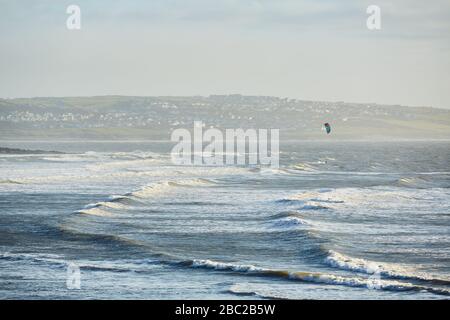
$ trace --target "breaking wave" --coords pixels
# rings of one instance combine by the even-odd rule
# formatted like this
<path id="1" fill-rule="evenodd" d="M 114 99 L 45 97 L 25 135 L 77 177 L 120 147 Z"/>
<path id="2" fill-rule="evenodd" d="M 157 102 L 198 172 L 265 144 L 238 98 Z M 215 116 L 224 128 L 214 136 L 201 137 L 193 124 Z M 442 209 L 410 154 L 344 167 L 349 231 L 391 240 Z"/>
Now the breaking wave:
<path id="1" fill-rule="evenodd" d="M 401 187 L 413 188 L 417 188 L 420 189 L 433 187 L 433 183 L 426 178 L 424 177 L 402 177 L 397 181 L 397 185 Z"/>
<path id="2" fill-rule="evenodd" d="M 97 207 L 93 207 L 93 208 L 77 210 L 77 211 L 74 212 L 78 214 L 83 214 L 96 216 L 100 216 L 109 217 L 114 215 L 112 213 Z"/>
<path id="3" fill-rule="evenodd" d="M 277 219 L 273 220 L 272 223 L 271 227 L 277 229 L 291 229 L 306 226 L 310 224 L 305 220 L 297 216 L 291 215 Z"/>
<path id="4" fill-rule="evenodd" d="M 393 264 L 374 262 L 359 258 L 354 258 L 332 250 L 330 250 L 328 255 L 325 259 L 325 263 L 330 266 L 336 268 L 360 273 L 371 274 L 377 273 L 381 276 L 393 279 L 404 279 L 417 280 L 429 282 L 436 284 L 450 285 L 450 280 L 436 279 L 428 275 L 418 272 L 412 268 L 410 268 Z"/>
<path id="5" fill-rule="evenodd" d="M 416 285 L 411 283 L 392 280 L 378 279 L 375 280 L 368 278 L 353 276 L 344 276 L 315 272 L 306 272 L 283 270 L 278 270 L 259 267 L 248 264 L 236 264 L 224 262 L 220 262 L 211 260 L 191 260 L 184 263 L 193 268 L 201 268 L 240 273 L 256 276 L 261 276 L 276 277 L 296 281 L 324 284 L 346 286 L 353 287 L 368 288 L 391 291 L 426 291 L 443 295 L 450 295 L 450 291 L 445 289 L 437 289 L 425 286 Z"/>
<path id="6" fill-rule="evenodd" d="M 299 163 L 298 163 L 292 166 L 293 169 L 301 171 L 305 171 L 309 172 L 311 171 L 315 171 L 317 170 L 316 167 L 307 163 L 301 163 L 303 162 Z"/>
<path id="7" fill-rule="evenodd" d="M 22 182 L 10 179 L 5 179 L 7 180 L 0 180 L 0 184 L 23 184 Z"/>
<path id="8" fill-rule="evenodd" d="M 327 210 L 332 208 L 321 204 L 316 201 L 308 201 L 292 199 L 280 199 L 282 200 L 277 200 L 278 203 L 293 204 L 294 204 L 298 203 L 302 205 L 297 209 L 300 210 Z"/>
<path id="9" fill-rule="evenodd" d="M 83 209 L 76 211 L 75 213 L 99 216 L 113 216 L 115 213 L 110 212 L 109 209 L 116 210 L 129 209 L 130 206 L 137 205 L 154 196 L 159 195 L 172 190 L 172 188 L 181 187 L 188 187 L 209 186 L 215 183 L 211 180 L 199 178 L 197 179 L 159 182 L 151 185 L 145 186 L 136 191 L 130 192 L 123 195 L 118 195 L 110 196 L 110 200 L 106 201 L 102 201 L 95 203 L 86 205 Z"/>

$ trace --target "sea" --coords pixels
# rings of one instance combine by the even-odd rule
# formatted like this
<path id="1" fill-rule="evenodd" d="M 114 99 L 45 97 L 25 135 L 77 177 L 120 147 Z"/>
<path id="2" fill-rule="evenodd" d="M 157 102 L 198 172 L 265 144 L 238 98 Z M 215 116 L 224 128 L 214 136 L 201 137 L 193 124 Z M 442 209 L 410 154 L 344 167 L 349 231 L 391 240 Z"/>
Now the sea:
<path id="1" fill-rule="evenodd" d="M 170 153 L 173 143 L 158 141 L 79 141 L 53 142 L 2 141 L 3 147 L 60 151 L 64 154 L 0 155 L 0 299 L 449 299 L 450 292 L 450 141 L 398 141 L 394 142 L 348 141 L 285 141 L 280 144 L 280 167 L 276 168 L 254 165 L 209 165 L 183 166 L 172 164 Z"/>

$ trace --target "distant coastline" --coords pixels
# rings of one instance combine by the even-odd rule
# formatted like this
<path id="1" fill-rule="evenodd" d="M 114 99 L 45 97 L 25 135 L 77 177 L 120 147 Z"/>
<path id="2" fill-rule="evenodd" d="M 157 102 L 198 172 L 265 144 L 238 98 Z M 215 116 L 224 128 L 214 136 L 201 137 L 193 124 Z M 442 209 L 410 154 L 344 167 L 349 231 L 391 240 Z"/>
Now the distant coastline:
<path id="1" fill-rule="evenodd" d="M 178 128 L 192 128 L 194 121 L 203 121 L 207 127 L 212 127 L 222 130 L 229 128 L 258 129 L 280 129 L 280 140 L 322 140 L 327 141 L 350 140 L 411 140 L 450 139 L 450 110 L 427 107 L 412 107 L 371 103 L 323 102 L 264 96 L 249 96 L 235 94 L 231 95 L 152 97 L 109 96 L 12 99 L 0 99 L 0 140 L 31 140 L 35 141 L 54 140 L 81 140 L 85 141 L 106 140 L 169 140 L 173 131 Z M 324 123 L 330 123 L 333 129 L 330 135 L 324 134 L 322 127 Z"/>
<path id="2" fill-rule="evenodd" d="M 0 147 L 0 154 L 64 154 L 64 152 L 54 151 L 34 150 L 30 150 L 14 148 L 10 148 Z"/>

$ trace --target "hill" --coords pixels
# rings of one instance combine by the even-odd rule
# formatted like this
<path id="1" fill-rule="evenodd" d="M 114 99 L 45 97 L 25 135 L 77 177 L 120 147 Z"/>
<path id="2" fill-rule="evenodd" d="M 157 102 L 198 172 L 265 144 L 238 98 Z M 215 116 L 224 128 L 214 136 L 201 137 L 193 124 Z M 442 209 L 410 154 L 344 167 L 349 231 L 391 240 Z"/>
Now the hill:
<path id="1" fill-rule="evenodd" d="M 265 96 L 246 96 L 236 95 L 221 95 L 182 97 L 142 97 L 118 96 L 0 99 L 0 140 L 70 139 L 109 140 L 122 139 L 169 140 L 171 131 L 179 127 L 192 129 L 194 121 L 203 121 L 208 127 L 213 126 L 220 129 L 231 128 L 280 128 L 280 139 L 316 139 L 450 139 L 450 110 L 427 107 L 410 107 L 395 105 L 361 104 L 354 103 L 309 101 Z M 331 135 L 326 136 L 320 128 L 324 122 L 329 122 L 333 129 Z"/>

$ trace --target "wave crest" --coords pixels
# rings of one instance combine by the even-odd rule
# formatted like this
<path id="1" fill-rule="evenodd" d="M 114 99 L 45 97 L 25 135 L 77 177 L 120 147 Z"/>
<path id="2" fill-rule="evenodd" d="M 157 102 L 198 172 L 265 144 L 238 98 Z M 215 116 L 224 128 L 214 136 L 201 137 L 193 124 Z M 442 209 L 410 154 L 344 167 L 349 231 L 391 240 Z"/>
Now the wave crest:
<path id="1" fill-rule="evenodd" d="M 364 259 L 351 257 L 332 250 L 330 250 L 328 255 L 325 259 L 325 263 L 330 266 L 336 268 L 360 273 L 371 274 L 377 273 L 381 276 L 394 279 L 404 279 L 417 280 L 435 283 L 436 284 L 444 284 L 449 285 L 450 281 L 442 279 L 436 279 L 428 275 L 419 272 L 410 267 L 400 266 L 400 265 L 370 261 Z"/>
<path id="2" fill-rule="evenodd" d="M 426 291 L 444 295 L 450 295 L 450 291 L 445 289 L 437 289 L 425 286 L 421 286 L 406 282 L 402 282 L 398 281 L 381 279 L 377 280 L 376 286 L 373 285 L 373 279 L 353 276 L 344 276 L 314 272 L 307 272 L 283 270 L 277 270 L 259 267 L 248 264 L 236 264 L 224 262 L 220 262 L 211 260 L 192 260 L 185 263 L 185 264 L 194 268 L 201 268 L 235 272 L 258 276 L 278 277 L 290 280 L 309 282 L 324 284 L 376 289 L 380 290 L 397 291 Z"/>

